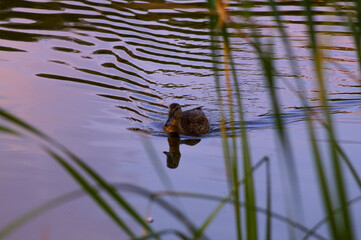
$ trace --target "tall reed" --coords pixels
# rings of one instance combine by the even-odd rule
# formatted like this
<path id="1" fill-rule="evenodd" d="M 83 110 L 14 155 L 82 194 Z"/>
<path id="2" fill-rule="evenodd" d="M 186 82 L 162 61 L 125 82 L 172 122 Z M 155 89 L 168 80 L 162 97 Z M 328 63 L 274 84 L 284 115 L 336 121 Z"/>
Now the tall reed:
<path id="1" fill-rule="evenodd" d="M 313 26 L 315 26 L 311 1 L 303 0 L 303 4 L 310 45 L 310 51 L 314 60 L 315 82 L 318 86 L 319 96 L 323 119 L 315 118 L 315 114 L 309 106 L 307 98 L 303 93 L 302 85 L 298 84 L 295 91 L 303 106 L 305 116 L 306 128 L 310 138 L 310 145 L 320 186 L 320 193 L 324 201 L 325 212 L 329 218 L 330 235 L 335 239 L 354 239 L 353 226 L 347 203 L 348 196 L 345 185 L 343 160 L 352 173 L 356 182 L 359 184 L 360 179 L 337 140 L 333 121 L 328 101 L 327 87 L 325 83 L 323 71 L 323 56 L 319 49 L 318 38 Z M 290 184 L 285 188 L 288 193 L 287 201 L 290 217 L 298 221 L 303 221 L 298 217 L 302 212 L 302 204 L 300 200 L 300 191 L 296 169 L 293 158 L 293 152 L 291 148 L 286 126 L 282 118 L 282 111 L 279 106 L 281 105 L 276 87 L 275 69 L 273 61 L 273 50 L 264 48 L 262 39 L 254 28 L 250 27 L 248 35 L 239 30 L 239 36 L 244 38 L 256 51 L 262 67 L 267 88 L 270 98 L 271 108 L 274 114 L 275 127 L 279 142 L 283 150 L 283 156 L 284 174 Z M 227 91 L 233 91 L 237 96 L 238 111 L 242 112 L 242 99 L 237 77 L 233 74 L 234 79 L 233 90 L 229 86 L 229 69 L 235 69 L 234 64 L 229 58 L 231 50 L 229 38 L 227 31 L 227 24 L 232 22 L 227 12 L 228 1 L 215 1 L 209 0 L 208 2 L 211 13 L 211 33 L 212 49 L 223 48 L 216 43 L 223 41 L 224 59 L 220 59 L 220 54 L 213 51 L 214 62 L 224 62 L 224 74 Z M 281 15 L 277 8 L 277 3 L 273 0 L 269 0 L 269 4 L 272 10 L 287 53 L 290 57 L 290 64 L 293 71 L 298 76 L 300 72 L 297 62 L 294 57 L 290 42 L 281 20 Z M 319 122 L 323 126 L 329 140 L 329 154 L 332 166 L 325 165 L 326 158 L 321 155 L 321 147 L 318 141 L 316 126 Z M 241 132 L 243 146 L 242 150 L 245 154 L 241 160 L 245 171 L 249 167 L 250 157 L 246 132 Z M 350 25 L 355 41 L 355 47 L 360 64 L 360 27 L 352 20 Z M 248 21 L 249 26 L 254 25 L 252 21 L 252 2 L 243 1 L 239 4 L 245 8 L 241 16 Z M 255 221 L 246 214 L 245 223 L 247 231 L 247 239 L 256 239 L 256 235 L 250 234 Z M 224 153 L 233 152 L 234 157 L 238 149 L 230 148 L 228 144 L 224 144 Z M 360 20 L 360 8 L 361 4 L 356 2 L 356 19 Z M 245 116 L 240 112 L 240 130 L 247 128 L 243 124 Z M 238 238 L 241 239 L 242 227 L 241 223 L 237 221 Z M 301 238 L 296 232 L 290 231 L 290 238 L 295 239 Z M 218 93 L 219 104 L 223 106 L 222 96 Z M 335 209 L 342 209 L 341 214 L 335 214 Z M 220 85 L 217 71 L 216 86 Z M 256 205 L 254 197 L 249 203 Z M 234 164 L 230 167 L 238 168 L 238 164 Z M 230 121 L 235 120 L 231 113 Z M 227 141 L 227 137 L 223 133 L 223 138 Z M 234 103 L 230 99 L 228 103 Z M 233 111 L 232 106 L 228 110 Z M 232 133 L 231 139 L 235 138 Z M 272 42 L 267 45 L 272 46 Z M 232 171 L 237 172 L 237 168 Z"/>
<path id="2" fill-rule="evenodd" d="M 246 229 L 245 234 L 247 239 L 257 239 L 258 230 L 257 229 L 257 221 L 256 212 L 251 208 L 255 206 L 255 198 L 253 178 L 252 175 L 248 176 L 252 166 L 249 143 L 243 106 L 242 97 L 238 76 L 236 72 L 231 45 L 227 28 L 229 17 L 227 13 L 227 2 L 209 0 L 208 4 L 210 11 L 210 21 L 211 45 L 214 61 L 214 68 L 216 79 L 216 87 L 218 100 L 221 110 L 222 118 L 224 118 L 223 107 L 223 98 L 220 86 L 220 81 L 219 76 L 217 63 L 223 63 L 227 93 L 228 105 L 228 112 L 230 117 L 231 137 L 231 147 L 228 142 L 228 137 L 226 133 L 225 120 L 222 119 L 221 124 L 224 154 L 226 161 L 226 169 L 228 169 L 230 186 L 235 203 L 235 214 L 237 234 L 238 239 L 242 239 L 243 235 L 239 202 L 240 198 L 240 194 L 238 182 L 239 178 L 238 154 L 237 145 L 237 137 L 235 131 L 234 101 L 237 107 L 239 127 L 241 132 L 240 147 L 242 151 L 243 174 L 245 178 L 244 187 L 244 194 L 245 204 L 250 207 L 245 209 Z M 236 89 L 236 100 L 233 99 L 233 95 L 232 82 Z M 216 53 L 220 49 L 224 52 L 220 55 Z M 216 57 L 224 55 L 222 60 Z M 221 42 L 223 44 L 216 44 Z"/>

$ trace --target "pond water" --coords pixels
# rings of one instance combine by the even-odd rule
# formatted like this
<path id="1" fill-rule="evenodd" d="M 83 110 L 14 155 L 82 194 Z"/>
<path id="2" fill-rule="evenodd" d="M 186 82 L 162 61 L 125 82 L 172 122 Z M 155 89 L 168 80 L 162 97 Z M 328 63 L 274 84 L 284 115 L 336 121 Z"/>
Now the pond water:
<path id="1" fill-rule="evenodd" d="M 220 108 L 216 94 L 210 46 L 207 4 L 203 1 L 178 1 L 38 0 L 15 0 L 0 2 L 0 106 L 35 126 L 59 141 L 83 159 L 110 182 L 134 184 L 152 191 L 165 190 L 152 163 L 151 154 L 165 171 L 177 191 L 203 193 L 226 196 L 228 188 L 224 164 L 219 122 Z M 37 143 L 0 134 L 0 228 L 38 205 L 63 194 L 80 188 L 62 168 L 44 153 Z M 334 9 L 319 1 L 315 13 L 326 61 L 324 66 L 339 138 L 352 160 L 360 156 L 360 85 L 357 81 L 358 65 L 351 35 L 342 18 L 337 17 Z M 300 102 L 287 85 L 297 82 L 289 68 L 289 58 L 284 49 L 268 4 L 262 0 L 253 3 L 253 19 L 264 41 L 273 44 L 275 61 L 279 76 L 278 87 L 296 155 L 296 164 L 300 179 L 302 202 L 304 207 L 302 224 L 310 228 L 324 217 L 305 130 Z M 230 29 L 237 73 L 241 82 L 254 164 L 266 155 L 270 159 L 272 182 L 272 211 L 286 216 L 282 168 L 275 136 L 268 98 L 260 65 L 254 50 L 249 44 L 237 35 L 235 29 Z M 125 234 L 88 198 L 82 197 L 43 214 L 12 233 L 7 239 L 126 239 Z M 317 108 L 318 102 L 304 17 L 298 1 L 281 1 L 280 8 L 295 52 L 310 104 Z M 187 108 L 202 106 L 211 123 L 211 133 L 201 138 L 170 138 L 162 132 L 162 124 L 166 120 L 168 105 L 174 101 Z M 189 199 L 168 198 L 199 226 L 215 207 L 217 202 Z M 234 218 L 231 206 L 225 206 L 205 233 L 211 239 L 235 239 Z M 184 231 L 184 226 L 155 205 L 150 214 L 154 219 L 152 226 L 156 229 L 172 228 Z M 264 167 L 255 172 L 258 205 L 265 208 L 266 177 Z M 272 222 L 272 239 L 288 239 L 287 224 L 275 218 Z M 146 214 L 148 200 L 130 192 L 124 192 L 125 197 L 142 213 Z M 180 161 L 167 162 L 164 153 L 171 147 L 181 154 Z M 238 27 L 242 27 L 242 19 L 235 17 L 239 9 L 236 3 L 231 3 L 229 9 Z M 359 191 L 350 179 L 349 199 L 359 196 Z M 263 239 L 265 214 L 259 213 L 260 235 Z M 360 204 L 356 201 L 351 208 L 355 218 L 360 216 Z M 328 239 L 328 230 L 322 226 L 317 233 Z M 361 163 L 354 161 L 355 168 L 361 171 Z M 342 2 L 345 9 L 353 2 Z M 154 148 L 154 152 L 145 150 L 150 146 Z M 226 92 L 223 84 L 220 91 Z M 133 224 L 136 231 L 142 231 Z"/>

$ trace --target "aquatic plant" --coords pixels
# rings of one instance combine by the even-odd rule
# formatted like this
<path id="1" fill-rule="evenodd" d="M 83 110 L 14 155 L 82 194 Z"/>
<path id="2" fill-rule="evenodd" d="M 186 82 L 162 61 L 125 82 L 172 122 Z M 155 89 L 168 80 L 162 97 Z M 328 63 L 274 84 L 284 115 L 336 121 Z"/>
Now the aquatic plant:
<path id="1" fill-rule="evenodd" d="M 290 139 L 281 106 L 280 94 L 277 89 L 277 71 L 273 57 L 274 53 L 272 42 L 268 42 L 261 37 L 252 19 L 253 3 L 249 1 L 239 1 L 239 6 L 244 10 L 238 14 L 247 23 L 248 29 L 237 29 L 237 35 L 251 46 L 258 56 L 269 98 L 270 106 L 273 112 L 274 128 L 281 151 L 279 164 L 283 166 L 283 174 L 287 179 L 284 184 L 287 218 L 272 211 L 270 164 L 268 156 L 256 162 L 252 157 L 242 94 L 242 81 L 237 74 L 229 29 L 233 23 L 228 11 L 229 1 L 208 0 L 210 37 L 215 83 L 220 111 L 220 125 L 226 173 L 229 185 L 229 193 L 223 197 L 211 195 L 176 191 L 167 175 L 157 164 L 154 148 L 148 140 L 144 139 L 144 145 L 164 186 L 167 191 L 153 192 L 135 185 L 108 182 L 81 159 L 57 141 L 0 107 L 0 118 L 9 124 L 0 126 L 0 132 L 20 137 L 30 137 L 77 182 L 83 190 L 68 193 L 42 204 L 0 230 L 0 239 L 4 238 L 17 228 L 38 215 L 53 208 L 86 194 L 132 239 L 160 239 L 169 234 L 175 235 L 182 239 L 207 239 L 206 232 L 207 228 L 223 207 L 227 204 L 232 204 L 234 211 L 235 239 L 259 239 L 260 231 L 264 231 L 267 240 L 272 238 L 272 221 L 277 220 L 285 222 L 289 227 L 289 239 L 306 239 L 311 236 L 317 239 L 326 239 L 317 233 L 317 229 L 323 224 L 327 224 L 331 239 L 355 239 L 354 230 L 354 222 L 349 209 L 350 205 L 360 199 L 349 199 L 345 177 L 348 170 L 361 190 L 360 177 L 337 138 L 336 129 L 329 106 L 327 86 L 323 72 L 324 56 L 320 48 L 320 42 L 315 27 L 313 12 L 313 2 L 306 0 L 300 2 L 307 20 L 308 35 L 314 67 L 314 81 L 318 87 L 320 112 L 314 111 L 303 91 L 299 68 L 289 38 L 282 21 L 282 14 L 278 9 L 278 2 L 274 0 L 266 2 L 271 10 L 285 49 L 289 57 L 290 67 L 297 79 L 296 86 L 290 85 L 301 102 L 313 160 L 326 217 L 311 229 L 303 226 L 302 207 L 299 186 L 299 179 L 294 161 L 294 150 L 291 146 Z M 150 205 L 157 204 L 182 223 L 188 232 L 183 232 L 173 229 L 154 230 L 148 220 L 129 203 L 122 193 L 129 191 L 149 200 Z M 173 204 L 165 200 L 163 196 L 172 196 L 194 198 L 218 202 L 217 206 L 209 212 L 209 216 L 198 226 Z M 361 70 L 361 49 L 360 45 L 361 4 L 356 0 L 354 8 L 347 12 L 342 12 L 341 17 L 346 17 L 347 23 L 354 40 L 359 65 Z M 253 173 L 262 167 L 266 168 L 267 189 L 266 208 L 257 207 Z M 113 201 L 144 230 L 140 233 L 135 232 L 108 200 Z M 328 154 L 329 158 L 324 156 L 318 139 L 319 133 L 316 128 L 322 127 L 327 136 Z M 259 228 L 258 218 L 259 214 L 266 215 L 265 230 Z M 325 2 L 336 9 L 340 7 L 331 0 Z M 223 83 L 226 87 L 226 95 L 221 91 Z"/>
<path id="2" fill-rule="evenodd" d="M 320 190 L 325 211 L 328 217 L 328 225 L 332 239 L 354 239 L 353 224 L 349 209 L 345 178 L 345 167 L 353 173 L 354 180 L 359 184 L 360 178 L 354 169 L 337 139 L 328 101 L 327 87 L 323 76 L 323 56 L 318 41 L 312 7 L 312 1 L 304 0 L 303 4 L 311 51 L 313 57 L 315 80 L 318 86 L 319 98 L 322 114 L 316 114 L 309 105 L 307 97 L 303 93 L 301 80 L 298 76 L 298 84 L 294 92 L 298 96 L 303 107 L 307 132 L 308 132 L 316 171 L 319 179 Z M 285 186 L 287 196 L 286 207 L 289 217 L 297 222 L 302 223 L 302 206 L 297 174 L 293 158 L 293 153 L 280 106 L 279 93 L 277 92 L 275 75 L 277 71 L 273 62 L 273 54 L 272 43 L 264 41 L 253 26 L 252 15 L 252 1 L 243 1 L 238 4 L 245 9 L 240 15 L 251 26 L 247 34 L 240 28 L 237 34 L 252 46 L 258 55 L 260 64 L 262 68 L 269 96 L 269 100 L 273 114 L 275 128 L 282 151 L 282 163 L 285 167 L 283 171 L 288 180 Z M 234 147 L 236 135 L 231 136 L 233 146 L 229 146 L 228 141 L 229 137 L 222 133 L 225 158 L 230 159 L 226 163 L 233 173 L 238 172 L 238 165 L 229 163 L 236 161 L 237 151 L 242 150 L 243 156 L 240 161 L 243 162 L 243 171 L 246 173 L 251 165 L 250 152 L 247 136 L 242 109 L 242 99 L 239 84 L 242 85 L 242 80 L 233 72 L 232 77 L 234 81 L 234 89 L 229 87 L 230 69 L 235 69 L 231 53 L 230 37 L 227 31 L 227 26 L 233 23 L 227 12 L 228 1 L 209 0 L 211 24 L 212 45 L 214 62 L 220 62 L 224 63 L 225 79 L 230 112 L 233 112 L 233 91 L 236 95 L 241 129 L 242 148 Z M 257 231 L 256 216 L 252 216 L 250 212 L 256 204 L 251 175 L 248 190 L 245 188 L 244 197 L 247 201 L 245 224 L 240 223 L 238 213 L 236 212 L 237 219 L 236 223 L 238 239 L 257 239 Z M 296 76 L 300 74 L 288 36 L 283 25 L 277 3 L 273 0 L 268 1 L 271 9 L 285 48 L 289 56 L 290 67 Z M 317 132 L 315 128 L 315 124 L 321 124 L 328 137 L 331 166 L 327 165 L 328 159 L 321 155 L 321 148 L 318 142 Z M 355 48 L 359 56 L 360 4 L 357 3 L 355 9 L 357 18 L 353 19 L 348 13 L 350 30 L 353 34 L 355 42 Z M 290 239 L 298 239 L 302 236 L 290 227 Z M 218 97 L 221 107 L 224 103 L 220 91 Z M 216 85 L 218 90 L 220 79 L 216 76 Z M 269 228 L 266 233 L 268 240 L 271 236 Z M 230 176 L 230 182 L 238 182 L 232 178 L 235 174 Z M 234 197 L 239 199 L 239 191 L 233 191 L 238 195 Z M 215 51 L 224 51 L 223 55 Z M 234 117 L 231 115 L 230 121 L 234 121 Z M 265 225 L 269 227 L 271 223 L 269 222 Z M 221 125 L 225 122 L 221 120 Z M 222 107 L 221 111 L 225 111 Z"/>

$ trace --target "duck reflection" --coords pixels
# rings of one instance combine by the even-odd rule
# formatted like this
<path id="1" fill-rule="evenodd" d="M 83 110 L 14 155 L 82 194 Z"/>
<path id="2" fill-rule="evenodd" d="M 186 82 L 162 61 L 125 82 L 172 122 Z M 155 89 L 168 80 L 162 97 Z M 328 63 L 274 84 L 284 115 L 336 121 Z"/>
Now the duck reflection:
<path id="1" fill-rule="evenodd" d="M 167 165 L 167 167 L 170 168 L 174 169 L 178 167 L 181 156 L 180 149 L 180 144 L 185 144 L 191 146 L 193 146 L 197 144 L 202 140 L 198 139 L 185 139 L 181 140 L 178 134 L 171 134 L 168 138 L 169 149 L 168 153 L 167 151 L 162 152 L 166 155 Z"/>

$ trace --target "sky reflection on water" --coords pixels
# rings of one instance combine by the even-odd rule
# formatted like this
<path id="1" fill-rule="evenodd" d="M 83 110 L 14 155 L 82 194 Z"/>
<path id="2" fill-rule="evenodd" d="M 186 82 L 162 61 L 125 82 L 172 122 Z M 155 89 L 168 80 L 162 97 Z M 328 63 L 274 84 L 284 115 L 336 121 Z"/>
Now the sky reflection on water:
<path id="1" fill-rule="evenodd" d="M 210 193 L 226 196 L 227 187 L 220 136 L 219 117 L 220 113 L 214 83 L 206 6 L 203 1 L 187 1 L 183 4 L 169 2 L 89 1 L 19 1 L 0 3 L 0 62 L 2 79 L 0 83 L 0 106 L 19 116 L 61 142 L 84 159 L 110 182 L 123 182 L 137 184 L 155 191 L 163 188 L 143 145 L 144 137 L 155 146 L 157 161 L 166 169 L 177 190 Z M 79 188 L 56 163 L 46 157 L 37 144 L 0 134 L 0 192 L 0 211 L 0 227 L 33 207 L 63 193 Z M 338 17 L 320 2 L 317 11 L 318 29 L 327 61 L 325 65 L 333 113 L 340 128 L 339 134 L 351 156 L 359 156 L 358 138 L 361 128 L 357 124 L 360 111 L 359 83 L 354 80 L 358 74 L 356 58 L 350 34 Z M 273 211 L 285 214 L 282 198 L 282 182 L 273 132 L 273 121 L 262 73 L 254 50 L 231 29 L 237 72 L 242 82 L 243 94 L 254 159 L 258 160 L 267 155 L 271 159 Z M 300 102 L 284 81 L 294 85 L 296 81 L 288 64 L 289 57 L 283 48 L 267 5 L 255 1 L 254 19 L 264 41 L 272 40 L 275 51 L 275 63 L 279 72 L 278 89 L 282 98 L 282 108 L 292 136 L 293 143 L 299 152 L 296 157 L 298 169 L 302 176 L 301 188 L 305 193 L 305 224 L 310 227 L 323 216 L 312 164 L 308 156 L 308 140 L 303 131 L 303 115 Z M 106 239 L 123 237 L 117 228 L 89 199 L 83 198 L 48 213 L 22 228 L 8 239 L 21 239 L 26 236 L 32 239 L 48 234 L 54 239 Z M 211 133 L 198 141 L 192 138 L 168 139 L 161 129 L 167 113 L 168 104 L 176 101 L 186 108 L 203 106 L 211 124 Z M 295 50 L 308 97 L 315 110 L 319 109 L 316 88 L 313 83 L 312 65 L 304 22 L 295 1 L 282 5 L 283 19 Z M 232 239 L 234 232 L 230 207 L 224 209 L 207 233 L 214 239 Z M 216 203 L 186 200 L 181 201 L 185 212 L 200 224 Z M 181 228 L 175 220 L 169 220 L 161 210 L 154 208 L 152 214 L 154 227 L 160 229 L 171 225 Z M 259 206 L 265 206 L 265 175 L 262 169 L 255 174 Z M 284 223 L 274 221 L 274 239 L 285 239 L 288 233 Z M 127 193 L 133 204 L 145 212 L 146 200 Z M 163 152 L 173 152 L 173 156 L 179 153 L 179 162 L 168 163 L 173 169 L 167 169 L 167 157 Z M 355 197 L 357 188 L 351 183 L 349 191 Z M 238 7 L 231 4 L 232 14 L 237 14 Z M 237 27 L 243 26 L 243 20 L 236 18 Z M 360 213 L 359 204 L 355 204 L 352 210 Z M 325 235 L 327 231 L 323 228 L 319 233 Z M 265 216 L 259 215 L 263 225 Z M 223 84 L 220 91 L 226 91 Z"/>

